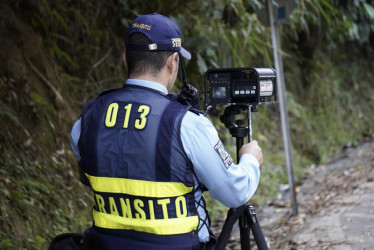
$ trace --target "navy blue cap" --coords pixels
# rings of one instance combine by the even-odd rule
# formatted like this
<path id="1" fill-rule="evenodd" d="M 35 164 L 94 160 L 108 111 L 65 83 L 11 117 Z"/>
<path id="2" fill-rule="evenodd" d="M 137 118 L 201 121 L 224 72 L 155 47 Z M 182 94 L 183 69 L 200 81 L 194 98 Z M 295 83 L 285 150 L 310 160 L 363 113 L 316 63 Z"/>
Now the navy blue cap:
<path id="1" fill-rule="evenodd" d="M 129 28 L 127 33 L 126 44 L 126 49 L 137 50 L 145 50 L 150 51 L 159 50 L 176 51 L 180 52 L 182 56 L 189 60 L 191 58 L 191 54 L 181 46 L 181 37 L 180 32 L 175 22 L 169 18 L 165 16 L 155 13 L 152 14 L 142 15 L 136 18 L 131 24 Z M 136 32 L 139 32 L 145 35 L 151 43 L 147 45 L 129 44 L 128 41 L 129 35 Z"/>

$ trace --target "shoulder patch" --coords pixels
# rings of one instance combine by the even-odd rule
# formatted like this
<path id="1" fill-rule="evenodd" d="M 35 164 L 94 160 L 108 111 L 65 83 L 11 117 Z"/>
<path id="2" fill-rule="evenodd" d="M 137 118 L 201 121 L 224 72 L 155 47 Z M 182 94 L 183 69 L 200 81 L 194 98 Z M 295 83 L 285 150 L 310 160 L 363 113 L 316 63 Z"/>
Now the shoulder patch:
<path id="1" fill-rule="evenodd" d="M 233 162 L 233 160 L 230 154 L 225 147 L 221 140 L 219 140 L 217 144 L 214 147 L 214 148 L 217 152 L 222 160 L 227 170 L 229 167 Z"/>

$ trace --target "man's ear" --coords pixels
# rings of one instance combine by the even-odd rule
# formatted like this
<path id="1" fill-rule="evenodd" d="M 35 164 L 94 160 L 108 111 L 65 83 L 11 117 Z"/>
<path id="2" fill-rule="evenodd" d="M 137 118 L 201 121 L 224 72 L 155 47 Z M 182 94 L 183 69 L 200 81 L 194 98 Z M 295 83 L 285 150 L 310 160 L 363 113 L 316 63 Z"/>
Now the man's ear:
<path id="1" fill-rule="evenodd" d="M 168 57 L 166 64 L 168 72 L 171 73 L 172 73 L 174 69 L 175 71 L 175 68 L 178 69 L 178 62 L 179 64 L 178 58 L 179 60 L 178 55 L 178 53 L 176 52 L 174 53 Z"/>
<path id="2" fill-rule="evenodd" d="M 126 48 L 122 54 L 122 59 L 125 67 L 127 70 L 127 63 L 126 52 Z"/>

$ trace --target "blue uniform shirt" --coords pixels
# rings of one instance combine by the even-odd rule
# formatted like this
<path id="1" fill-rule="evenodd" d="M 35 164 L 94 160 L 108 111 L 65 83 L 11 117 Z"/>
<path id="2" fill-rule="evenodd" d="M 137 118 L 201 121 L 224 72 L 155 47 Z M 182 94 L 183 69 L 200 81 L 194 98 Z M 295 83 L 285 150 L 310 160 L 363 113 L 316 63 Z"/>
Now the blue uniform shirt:
<path id="1" fill-rule="evenodd" d="M 255 157 L 249 154 L 242 154 L 238 165 L 234 164 L 230 155 L 225 148 L 219 138 L 216 130 L 211 121 L 202 115 L 197 115 L 189 111 L 184 117 L 181 124 L 181 139 L 184 149 L 192 163 L 197 178 L 196 185 L 195 199 L 198 212 L 201 221 L 205 221 L 207 216 L 203 204 L 197 205 L 201 202 L 202 190 L 198 188 L 199 182 L 208 188 L 211 197 L 221 202 L 228 207 L 239 207 L 249 200 L 256 190 L 258 185 L 260 176 L 259 163 Z M 71 132 L 71 146 L 79 162 L 80 156 L 78 145 L 81 128 L 80 118 L 74 125 Z M 166 88 L 159 83 L 135 79 L 128 79 L 124 84 L 131 84 L 154 89 L 166 94 L 168 93 Z M 206 225 L 199 225 L 199 238 L 201 242 L 205 242 L 209 240 L 209 233 Z"/>

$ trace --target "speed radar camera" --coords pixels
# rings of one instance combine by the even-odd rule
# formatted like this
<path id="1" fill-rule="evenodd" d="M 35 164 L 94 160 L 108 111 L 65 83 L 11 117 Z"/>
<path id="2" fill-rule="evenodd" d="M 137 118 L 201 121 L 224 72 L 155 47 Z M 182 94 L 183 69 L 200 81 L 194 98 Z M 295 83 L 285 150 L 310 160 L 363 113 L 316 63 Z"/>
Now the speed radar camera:
<path id="1" fill-rule="evenodd" d="M 252 141 L 251 117 L 251 113 L 257 111 L 256 105 L 260 104 L 273 103 L 277 102 L 276 74 L 274 68 L 253 68 L 248 67 L 244 68 L 226 68 L 210 69 L 205 73 L 204 80 L 205 103 L 206 107 L 205 116 L 212 107 L 214 111 L 217 105 L 226 105 L 223 113 L 220 117 L 220 120 L 229 131 L 232 136 L 236 138 L 236 150 L 238 164 L 240 157 L 240 150 L 244 143 L 244 137 L 248 136 L 248 142 Z M 256 217 L 256 212 L 253 206 L 244 204 L 238 208 L 231 208 L 229 211 L 221 232 L 216 249 L 224 249 L 227 243 L 234 224 L 238 219 L 241 238 L 241 245 L 243 249 L 250 249 L 249 234 L 251 229 L 259 250 L 260 249 L 267 250 L 268 248 L 264 237 Z M 235 115 L 239 115 L 243 111 L 247 111 L 248 117 L 248 126 L 245 128 L 243 119 L 236 119 Z"/>
<path id="2" fill-rule="evenodd" d="M 273 103 L 277 101 L 276 74 L 274 68 L 254 68 L 247 67 L 243 68 L 225 68 L 209 69 L 205 74 L 204 81 L 206 106 L 227 105 L 253 105 L 269 103 Z"/>

